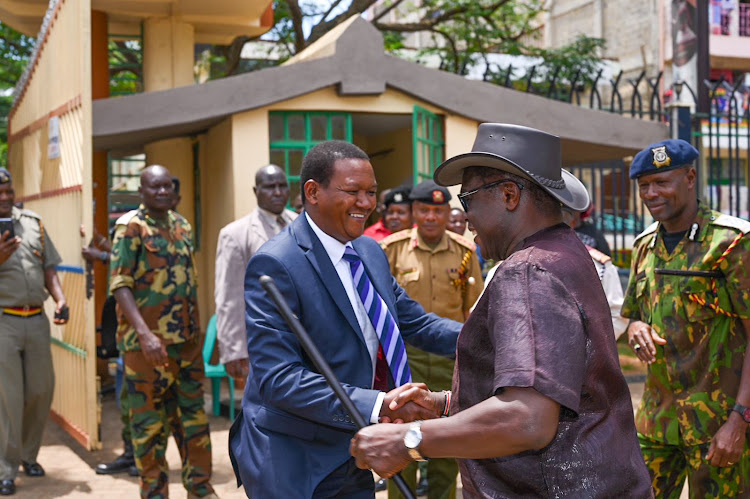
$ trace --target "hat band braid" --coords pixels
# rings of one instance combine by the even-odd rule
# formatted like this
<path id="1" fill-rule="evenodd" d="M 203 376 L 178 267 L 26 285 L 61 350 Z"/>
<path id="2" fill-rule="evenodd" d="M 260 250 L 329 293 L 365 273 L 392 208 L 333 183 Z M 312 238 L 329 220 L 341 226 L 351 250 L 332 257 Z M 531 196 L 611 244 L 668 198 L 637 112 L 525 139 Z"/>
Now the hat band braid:
<path id="1" fill-rule="evenodd" d="M 540 184 L 550 188 L 557 189 L 565 189 L 565 181 L 561 179 L 562 180 L 553 180 L 542 177 L 534 174 L 530 172 L 526 172 Z"/>

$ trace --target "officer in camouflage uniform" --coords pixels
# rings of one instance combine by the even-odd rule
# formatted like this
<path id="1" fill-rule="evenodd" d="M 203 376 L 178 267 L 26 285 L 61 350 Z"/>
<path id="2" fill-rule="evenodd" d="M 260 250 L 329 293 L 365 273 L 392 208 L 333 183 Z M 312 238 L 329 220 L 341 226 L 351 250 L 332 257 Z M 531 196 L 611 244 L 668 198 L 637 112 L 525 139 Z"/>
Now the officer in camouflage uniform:
<path id="1" fill-rule="evenodd" d="M 656 497 L 679 498 L 687 476 L 691 497 L 750 497 L 750 447 L 747 442 L 750 417 L 750 359 L 748 354 L 750 323 L 750 223 L 711 210 L 696 199 L 696 172 L 692 164 L 699 154 L 689 143 L 679 140 L 669 140 L 651 145 L 635 156 L 629 177 L 637 179 L 640 196 L 656 222 L 635 239 L 632 257 L 631 278 L 621 313 L 632 320 L 627 331 L 629 343 L 648 368 L 644 394 L 635 419 L 642 451 L 650 471 Z"/>
<path id="2" fill-rule="evenodd" d="M 123 353 L 135 459 L 140 475 L 141 497 L 168 497 L 168 471 L 165 456 L 170 425 L 182 458 L 182 480 L 191 497 L 216 497 L 209 482 L 211 474 L 211 448 L 208 421 L 204 410 L 202 345 L 197 304 L 196 276 L 192 252 L 191 229 L 187 221 L 170 209 L 173 202 L 173 185 L 171 176 L 166 168 L 156 165 L 143 170 L 139 191 L 144 204 L 139 209 L 122 217 L 117 221 L 112 250 L 110 288 L 118 303 L 118 350 Z"/>
<path id="3" fill-rule="evenodd" d="M 461 236 L 446 230 L 451 212 L 449 204 L 451 195 L 447 188 L 437 185 L 433 180 L 427 180 L 414 187 L 409 197 L 412 202 L 412 215 L 417 227 L 398 232 L 384 239 L 381 244 L 389 260 L 391 272 L 410 297 L 421 304 L 426 311 L 461 322 L 468 317 L 470 307 L 476 302 L 483 288 L 481 271 L 474 244 Z M 426 383 L 432 390 L 451 390 L 454 361 L 406 345 L 413 381 Z M 455 459 L 432 459 L 427 462 L 427 475 L 428 479 L 427 496 L 431 499 L 455 497 L 455 489 L 458 467 Z M 417 464 L 413 463 L 402 472 L 414 491 Z M 401 497 L 396 488 L 389 483 L 389 498 Z"/>

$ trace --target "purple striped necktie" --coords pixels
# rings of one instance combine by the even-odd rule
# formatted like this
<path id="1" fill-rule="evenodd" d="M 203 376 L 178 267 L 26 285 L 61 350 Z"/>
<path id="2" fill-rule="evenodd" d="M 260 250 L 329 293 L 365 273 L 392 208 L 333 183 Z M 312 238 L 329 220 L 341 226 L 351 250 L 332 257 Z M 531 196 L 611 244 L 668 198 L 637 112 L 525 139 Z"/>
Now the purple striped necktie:
<path id="1" fill-rule="evenodd" d="M 366 273 L 361 259 L 355 250 L 347 245 L 343 258 L 349 263 L 354 285 L 377 335 L 396 386 L 400 386 L 411 381 L 411 375 L 404 343 L 397 324 L 382 298 L 375 289 Z"/>

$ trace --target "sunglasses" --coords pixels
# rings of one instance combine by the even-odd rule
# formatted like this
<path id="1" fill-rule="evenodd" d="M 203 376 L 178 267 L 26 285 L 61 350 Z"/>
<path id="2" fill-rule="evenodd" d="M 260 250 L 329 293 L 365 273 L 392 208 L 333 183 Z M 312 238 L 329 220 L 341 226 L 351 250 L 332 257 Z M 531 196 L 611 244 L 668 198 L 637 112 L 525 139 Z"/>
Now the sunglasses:
<path id="1" fill-rule="evenodd" d="M 469 202 L 471 197 L 480 191 L 483 190 L 492 188 L 502 184 L 511 183 L 515 184 L 520 190 L 524 189 L 523 185 L 515 181 L 507 179 L 501 180 L 484 185 L 476 189 L 462 193 L 457 196 L 465 212 L 469 212 Z"/>

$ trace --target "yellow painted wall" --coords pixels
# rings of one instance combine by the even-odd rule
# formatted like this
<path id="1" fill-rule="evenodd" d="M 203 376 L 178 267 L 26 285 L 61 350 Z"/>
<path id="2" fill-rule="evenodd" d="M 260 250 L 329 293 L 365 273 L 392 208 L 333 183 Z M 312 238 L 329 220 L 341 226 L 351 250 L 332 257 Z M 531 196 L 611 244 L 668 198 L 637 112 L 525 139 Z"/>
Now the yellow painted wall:
<path id="1" fill-rule="evenodd" d="M 442 110 L 399 91 L 388 87 L 383 94 L 376 96 L 339 96 L 334 87 L 328 87 L 293 99 L 271 105 L 267 110 L 294 110 L 343 111 L 369 113 L 412 114 L 414 105 L 418 105 L 433 113 L 444 114 Z"/>
<path id="2" fill-rule="evenodd" d="M 201 233 L 200 250 L 196 254 L 197 265 L 199 276 L 199 308 L 201 312 L 201 326 L 205 327 L 215 308 L 213 299 L 214 267 L 217 240 L 220 229 L 234 219 L 233 198 L 232 186 L 234 182 L 232 167 L 232 136 L 231 117 L 212 128 L 199 138 L 199 159 L 201 206 Z"/>
<path id="3" fill-rule="evenodd" d="M 255 209 L 257 205 L 256 199 L 252 189 L 256 172 L 261 168 L 269 164 L 270 160 L 268 113 L 268 109 L 257 109 L 232 116 L 232 152 L 234 160 L 233 169 L 235 182 L 232 186 L 234 197 L 234 217 L 225 223 L 241 217 Z"/>

